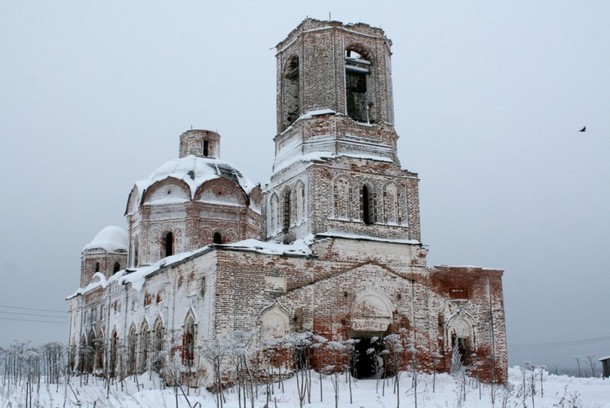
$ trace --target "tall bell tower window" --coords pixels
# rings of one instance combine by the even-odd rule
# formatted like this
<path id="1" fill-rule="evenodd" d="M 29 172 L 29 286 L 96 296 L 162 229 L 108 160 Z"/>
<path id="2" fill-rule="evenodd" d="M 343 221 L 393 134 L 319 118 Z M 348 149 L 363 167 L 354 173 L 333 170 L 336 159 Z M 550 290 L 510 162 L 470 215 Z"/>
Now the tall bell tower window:
<path id="1" fill-rule="evenodd" d="M 373 224 L 375 221 L 375 203 L 374 194 L 370 187 L 364 184 L 361 191 L 361 201 L 362 215 L 362 219 L 365 224 Z"/>
<path id="2" fill-rule="evenodd" d="M 365 58 L 363 54 L 353 49 L 348 48 L 345 52 L 345 77 L 347 113 L 349 117 L 358 122 L 373 123 L 375 122 L 372 108 L 374 104 L 373 99 L 372 85 L 370 80 L 371 68 L 371 62 Z"/>
<path id="3" fill-rule="evenodd" d="M 283 122 L 286 127 L 295 121 L 300 116 L 299 89 L 299 58 L 295 55 L 290 58 L 284 69 L 283 94 L 284 115 Z"/>
<path id="4" fill-rule="evenodd" d="M 291 217 L 291 193 L 289 189 L 286 189 L 285 192 L 284 196 L 283 219 L 283 228 L 282 232 L 287 233 L 290 227 Z"/>

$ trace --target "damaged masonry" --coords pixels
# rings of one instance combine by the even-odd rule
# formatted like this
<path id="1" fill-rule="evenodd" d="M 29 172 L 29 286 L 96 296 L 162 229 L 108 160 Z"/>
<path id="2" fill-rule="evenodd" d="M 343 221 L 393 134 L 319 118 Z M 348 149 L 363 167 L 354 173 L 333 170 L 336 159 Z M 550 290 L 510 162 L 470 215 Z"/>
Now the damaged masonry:
<path id="1" fill-rule="evenodd" d="M 277 127 L 273 173 L 264 190 L 220 157 L 220 134 L 205 130 L 189 130 L 180 136 L 179 157 L 162 165 L 146 179 L 136 182 L 129 196 L 125 213 L 129 230 L 107 226 L 83 249 L 79 289 L 68 298 L 70 317 L 70 367 L 73 371 L 108 376 L 123 376 L 148 370 L 158 371 L 169 384 L 173 381 L 216 389 L 236 381 L 236 371 L 218 350 L 238 345 L 250 370 L 260 378 L 305 367 L 328 372 L 349 370 L 356 378 L 380 378 L 410 367 L 426 371 L 449 372 L 463 367 L 487 382 L 505 382 L 508 373 L 501 270 L 476 267 L 426 266 L 427 248 L 421 243 L 418 174 L 401 168 L 396 149 L 391 68 L 391 43 L 382 30 L 368 25 L 306 19 L 277 45 Z"/>

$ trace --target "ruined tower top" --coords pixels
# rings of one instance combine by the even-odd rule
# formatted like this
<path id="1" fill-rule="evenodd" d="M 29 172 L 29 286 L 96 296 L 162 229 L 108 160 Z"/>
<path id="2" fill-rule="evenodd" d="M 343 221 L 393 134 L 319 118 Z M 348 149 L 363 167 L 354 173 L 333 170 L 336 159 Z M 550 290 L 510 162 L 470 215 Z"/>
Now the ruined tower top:
<path id="1" fill-rule="evenodd" d="M 282 132 L 290 126 L 301 116 L 309 112 L 327 109 L 348 116 L 357 122 L 366 123 L 382 123 L 393 124 L 394 118 L 393 110 L 390 60 L 391 56 L 391 41 L 386 38 L 383 30 L 364 24 L 345 24 L 335 21 L 323 21 L 306 19 L 281 42 L 277 46 L 277 89 L 278 93 L 277 106 L 278 133 Z"/>
<path id="2" fill-rule="evenodd" d="M 182 158 L 191 155 L 198 157 L 205 157 L 219 159 L 220 157 L 220 135 L 214 131 L 206 130 L 191 129 L 183 133 L 180 137 L 179 157 Z"/>

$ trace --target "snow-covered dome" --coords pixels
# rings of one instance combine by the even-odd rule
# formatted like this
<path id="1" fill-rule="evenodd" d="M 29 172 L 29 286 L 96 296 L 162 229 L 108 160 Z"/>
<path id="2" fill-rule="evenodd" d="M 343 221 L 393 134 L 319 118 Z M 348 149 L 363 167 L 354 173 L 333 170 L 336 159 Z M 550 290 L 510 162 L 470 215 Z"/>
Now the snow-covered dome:
<path id="1" fill-rule="evenodd" d="M 137 197 L 130 196 L 130 202 L 135 198 L 138 206 L 140 204 L 143 194 L 154 184 L 169 178 L 180 180 L 187 184 L 190 190 L 190 198 L 193 199 L 197 191 L 201 185 L 210 180 L 223 177 L 230 180 L 243 189 L 248 196 L 255 185 L 255 184 L 229 163 L 215 158 L 207 157 L 199 157 L 192 155 L 170 160 L 162 165 L 147 178 L 136 182 L 132 195 L 136 192 Z"/>
<path id="2" fill-rule="evenodd" d="M 108 252 L 120 252 L 128 250 L 129 239 L 128 234 L 125 230 L 117 226 L 107 226 L 100 231 L 89 244 L 84 247 L 82 251 L 97 249 L 102 249 Z"/>

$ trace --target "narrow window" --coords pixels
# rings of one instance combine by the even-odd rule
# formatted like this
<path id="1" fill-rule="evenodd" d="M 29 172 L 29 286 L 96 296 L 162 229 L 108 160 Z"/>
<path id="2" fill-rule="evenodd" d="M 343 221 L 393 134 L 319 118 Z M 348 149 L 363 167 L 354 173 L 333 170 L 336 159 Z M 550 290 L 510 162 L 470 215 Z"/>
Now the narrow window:
<path id="1" fill-rule="evenodd" d="M 279 203 L 278 196 L 274 193 L 271 199 L 271 205 L 270 228 L 270 232 L 273 234 L 277 233 L 279 229 L 279 217 L 278 213 L 279 209 Z"/>
<path id="2" fill-rule="evenodd" d="M 209 155 L 209 141 L 205 140 L 203 142 L 203 155 L 204 157 L 208 157 Z"/>
<path id="3" fill-rule="evenodd" d="M 164 356 L 163 355 L 163 347 L 164 330 L 162 324 L 160 320 L 158 320 L 154 327 L 153 352 L 154 352 L 153 361 L 153 368 L 156 372 L 160 371 L 163 365 Z"/>
<path id="4" fill-rule="evenodd" d="M 148 348 L 149 338 L 148 327 L 145 321 L 142 326 L 140 338 L 140 354 L 139 369 L 139 373 L 143 373 L 147 369 L 148 363 Z"/>
<path id="5" fill-rule="evenodd" d="M 365 224 L 371 224 L 375 222 L 375 215 L 374 194 L 370 191 L 368 186 L 364 185 L 362 188 L 362 219 Z"/>
<path id="6" fill-rule="evenodd" d="M 219 232 L 215 232 L 213 236 L 213 243 L 216 244 L 222 244 L 222 237 L 220 233 Z"/>
<path id="7" fill-rule="evenodd" d="M 119 272 L 121 268 L 120 269 L 120 264 L 119 262 L 115 262 L 113 270 L 113 274 Z"/>
<path id="8" fill-rule="evenodd" d="M 135 326 L 132 326 L 129 333 L 128 338 L 128 365 L 127 363 L 128 374 L 135 374 L 137 367 L 137 336 Z"/>
<path id="9" fill-rule="evenodd" d="M 285 114 L 283 119 L 285 128 L 291 124 L 298 118 L 300 113 L 299 94 L 299 58 L 296 56 L 291 57 L 286 65 L 284 73 L 283 100 L 284 110 Z"/>
<path id="10" fill-rule="evenodd" d="M 139 243 L 137 239 L 135 240 L 134 249 L 134 258 L 133 265 L 134 267 L 138 267 L 139 265 Z"/>
<path id="11" fill-rule="evenodd" d="M 100 270 L 100 264 L 101 263 L 97 262 L 95 264 L 95 272 L 99 272 Z"/>
<path id="12" fill-rule="evenodd" d="M 289 231 L 291 219 L 291 195 L 290 190 L 286 189 L 284 197 L 283 220 L 283 233 L 287 233 Z"/>
<path id="13" fill-rule="evenodd" d="M 184 330 L 182 342 L 182 363 L 186 366 L 190 367 L 193 365 L 195 353 L 195 326 L 192 317 L 189 317 L 185 325 Z"/>
<path id="14" fill-rule="evenodd" d="M 163 242 L 163 250 L 162 257 L 166 257 L 170 256 L 174 254 L 174 239 L 173 234 L 172 232 L 168 232 L 164 235 Z"/>

